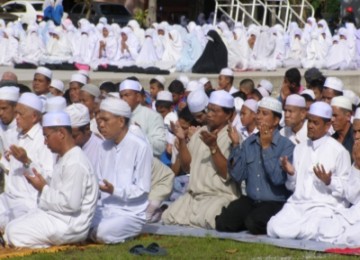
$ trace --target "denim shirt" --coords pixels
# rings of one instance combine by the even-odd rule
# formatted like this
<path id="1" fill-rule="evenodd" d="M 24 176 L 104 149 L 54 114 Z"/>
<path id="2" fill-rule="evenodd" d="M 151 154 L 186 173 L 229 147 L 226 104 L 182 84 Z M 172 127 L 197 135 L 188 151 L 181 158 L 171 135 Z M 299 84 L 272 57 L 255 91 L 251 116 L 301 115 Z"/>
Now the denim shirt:
<path id="1" fill-rule="evenodd" d="M 228 160 L 228 166 L 229 172 L 232 178 L 239 183 L 245 180 L 247 196 L 256 201 L 286 201 L 291 192 L 286 189 L 285 184 L 287 177 L 287 173 L 281 169 L 280 157 L 287 156 L 289 161 L 292 162 L 293 156 L 294 145 L 290 140 L 285 137 L 281 136 L 278 130 L 275 130 L 273 134 L 273 138 L 269 147 L 265 149 L 261 148 L 259 133 L 251 136 L 240 145 L 232 149 L 231 153 Z"/>

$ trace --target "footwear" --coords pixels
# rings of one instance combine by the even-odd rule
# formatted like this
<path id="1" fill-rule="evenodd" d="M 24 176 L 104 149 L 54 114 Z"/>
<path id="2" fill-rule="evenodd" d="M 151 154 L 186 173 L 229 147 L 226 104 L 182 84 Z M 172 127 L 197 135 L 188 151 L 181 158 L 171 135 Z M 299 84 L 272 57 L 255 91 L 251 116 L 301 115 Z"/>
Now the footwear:
<path id="1" fill-rule="evenodd" d="M 142 251 L 144 255 L 157 256 L 163 256 L 167 255 L 167 253 L 166 249 L 162 248 L 156 243 L 152 243 L 146 247 L 147 248 L 142 250 Z"/>
<path id="2" fill-rule="evenodd" d="M 145 248 L 144 246 L 139 244 L 140 245 L 136 245 L 132 247 L 129 251 L 129 253 L 136 255 L 143 255 L 143 250 L 144 252 Z"/>

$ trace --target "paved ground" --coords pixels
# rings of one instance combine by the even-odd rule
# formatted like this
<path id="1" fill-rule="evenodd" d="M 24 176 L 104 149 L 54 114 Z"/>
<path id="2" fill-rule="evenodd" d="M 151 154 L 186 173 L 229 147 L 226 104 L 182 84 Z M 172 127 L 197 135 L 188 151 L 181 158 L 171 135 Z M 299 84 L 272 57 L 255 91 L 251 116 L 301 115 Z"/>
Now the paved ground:
<path id="1" fill-rule="evenodd" d="M 256 85 L 261 79 L 268 79 L 274 84 L 274 94 L 277 94 L 282 82 L 286 69 L 279 69 L 276 71 L 266 72 L 260 71 L 235 73 L 235 86 L 237 86 L 242 79 L 249 78 L 253 79 Z M 139 78 L 143 86 L 147 89 L 150 79 L 156 75 L 140 74 L 119 73 L 105 72 L 90 72 L 90 76 L 92 83 L 97 84 L 97 85 L 104 81 L 111 80 L 109 81 L 118 82 L 129 76 L 135 76 Z M 356 71 L 328 71 L 324 70 L 323 73 L 327 76 L 335 76 L 342 79 L 346 88 L 354 91 L 360 95 L 360 70 Z M 33 76 L 34 70 L 16 69 L 5 67 L 0 67 L 0 74 L 7 70 L 15 72 L 18 76 L 19 81 L 31 87 L 31 83 Z M 63 80 L 66 86 L 71 76 L 76 71 L 54 71 L 54 78 Z M 184 73 L 191 79 L 198 79 L 202 77 L 208 77 L 216 87 L 218 74 L 200 74 Z M 182 73 L 173 73 L 169 75 L 165 75 L 166 80 L 166 84 L 168 84 Z M 301 69 L 302 76 L 305 70 Z M 305 85 L 304 78 L 301 82 Z"/>

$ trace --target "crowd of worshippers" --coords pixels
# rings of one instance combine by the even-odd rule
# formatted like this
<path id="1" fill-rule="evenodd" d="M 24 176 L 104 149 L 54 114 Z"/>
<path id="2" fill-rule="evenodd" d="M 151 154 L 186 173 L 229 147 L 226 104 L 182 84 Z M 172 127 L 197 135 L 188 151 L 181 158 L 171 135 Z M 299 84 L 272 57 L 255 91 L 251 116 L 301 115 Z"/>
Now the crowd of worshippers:
<path id="1" fill-rule="evenodd" d="M 3 245 L 38 248 L 90 240 L 99 243 L 119 243 L 138 235 L 146 223 L 160 222 L 166 225 L 179 225 L 215 229 L 222 232 L 238 232 L 246 230 L 253 234 L 265 234 L 277 238 L 309 239 L 353 246 L 359 246 L 360 212 L 360 119 L 359 98 L 354 92 L 345 89 L 342 81 L 335 77 L 325 77 L 319 69 L 311 68 L 304 73 L 306 86 L 301 85 L 301 73 L 296 67 L 285 72 L 279 95 L 274 97 L 272 82 L 264 79 L 257 84 L 251 79 L 242 79 L 237 87 L 232 69 L 223 67 L 215 84 L 206 78 L 190 79 L 184 74 L 169 83 L 161 74 L 152 78 L 147 86 L 142 86 L 136 77 L 129 77 L 118 83 L 106 82 L 98 86 L 92 84 L 88 74 L 79 71 L 70 78 L 68 98 L 63 97 L 64 83 L 52 77 L 52 70 L 39 66 L 35 71 L 31 91 L 18 83 L 16 75 L 10 72 L 3 73 L 0 90 L 0 151 L 2 155 L 0 164 L 5 180 L 4 191 L 0 196 L 0 241 Z"/>
<path id="2" fill-rule="evenodd" d="M 75 25 L 68 19 L 63 19 L 60 26 L 55 26 L 54 22 L 50 20 L 28 25 L 25 31 L 19 21 L 6 24 L 0 20 L 0 65 L 11 66 L 18 68 L 35 68 L 40 65 L 55 69 L 75 69 L 90 68 L 96 71 L 114 71 L 141 72 L 147 69 L 157 69 L 164 74 L 172 72 L 219 73 L 222 68 L 227 67 L 237 71 L 256 70 L 272 70 L 283 67 L 289 68 L 294 67 L 313 68 L 335 70 L 354 70 L 360 66 L 360 31 L 356 29 L 353 23 L 347 23 L 332 35 L 325 20 L 316 21 L 313 17 L 308 18 L 305 27 L 301 29 L 296 22 L 292 22 L 286 30 L 279 23 L 270 28 L 266 26 L 259 26 L 252 24 L 246 27 L 240 22 L 236 22 L 230 28 L 225 21 L 218 22 L 216 26 L 206 23 L 199 25 L 193 22 L 171 25 L 164 21 L 160 23 L 153 23 L 150 28 L 145 30 L 141 28 L 136 20 L 129 21 L 127 25 L 121 28 L 117 23 L 109 24 L 106 18 L 102 17 L 96 25 L 83 18 Z"/>

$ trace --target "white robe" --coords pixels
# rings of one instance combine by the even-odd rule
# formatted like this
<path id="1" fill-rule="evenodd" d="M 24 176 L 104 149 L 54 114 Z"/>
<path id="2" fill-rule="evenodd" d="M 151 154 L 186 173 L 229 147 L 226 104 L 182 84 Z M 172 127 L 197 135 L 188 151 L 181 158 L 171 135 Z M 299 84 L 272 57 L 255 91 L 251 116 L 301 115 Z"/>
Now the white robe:
<path id="1" fill-rule="evenodd" d="M 1 38 L 0 41 L 0 65 L 9 66 L 13 65 L 14 61 L 17 60 L 19 53 L 19 42 L 14 37 L 10 36 L 9 38 Z"/>
<path id="2" fill-rule="evenodd" d="M 285 127 L 280 130 L 280 134 L 285 137 L 287 137 L 290 141 L 296 145 L 296 144 L 300 143 L 305 142 L 308 140 L 307 133 L 307 119 L 303 124 L 300 130 L 296 133 L 293 132 L 290 127 L 285 126 Z"/>
<path id="3" fill-rule="evenodd" d="M 83 145 L 82 149 L 92 164 L 95 170 L 95 168 L 98 162 L 99 156 L 100 153 L 103 140 L 94 133 L 92 133 L 90 139 Z"/>
<path id="4" fill-rule="evenodd" d="M 327 135 L 315 141 L 308 140 L 295 146 L 293 164 L 295 171 L 295 176 L 288 175 L 288 179 L 286 183 L 287 188 L 294 191 L 293 195 L 289 198 L 281 211 L 270 219 L 267 226 L 267 232 L 269 236 L 283 238 L 308 239 L 315 239 L 318 235 L 318 228 L 321 220 L 334 214 L 336 210 L 346 208 L 348 204 L 344 196 L 344 183 L 346 183 L 351 164 L 349 154 L 341 144 L 331 137 Z M 313 172 L 313 167 L 318 164 L 322 164 L 327 172 L 332 171 L 331 182 L 327 187 Z"/>
<path id="5" fill-rule="evenodd" d="M 3 230 L 10 221 L 19 217 L 37 207 L 38 191 L 30 185 L 24 175 L 25 169 L 22 163 L 17 160 L 12 156 L 10 156 L 10 161 L 6 161 L 5 157 L 1 157 L 1 164 L 10 172 L 5 177 L 5 192 L 0 195 L 0 230 Z M 44 143 L 44 138 L 42 129 L 39 123 L 37 123 L 24 135 L 20 135 L 15 143 L 8 144 L 10 145 L 14 144 L 23 148 L 26 150 L 28 156 L 32 162 L 30 166 L 31 168 L 35 168 L 44 178 L 48 183 L 51 179 L 54 162 L 54 157 L 53 155 Z M 10 131 L 17 131 L 15 128 Z"/>
<path id="6" fill-rule="evenodd" d="M 50 183 L 45 185 L 39 197 L 39 208 L 15 220 L 8 225 L 5 232 L 7 241 L 11 246 L 38 248 L 80 242 L 86 239 L 88 234 L 91 222 L 95 209 L 98 196 L 98 187 L 97 180 L 90 162 L 80 147 L 73 147 L 62 156 L 57 162 L 54 168 L 53 177 Z"/>
<path id="7" fill-rule="evenodd" d="M 100 193 L 101 197 L 93 220 L 90 237 L 95 241 L 103 243 L 119 243 L 130 237 L 138 235 L 145 223 L 146 217 L 145 211 L 148 205 L 148 195 L 150 191 L 151 183 L 151 175 L 152 153 L 149 144 L 141 138 L 128 131 L 123 140 L 117 145 L 111 141 L 105 141 L 102 148 L 98 165 L 96 170 L 98 178 L 101 181 L 105 179 L 114 186 L 114 191 L 111 195 L 104 192 Z"/>

